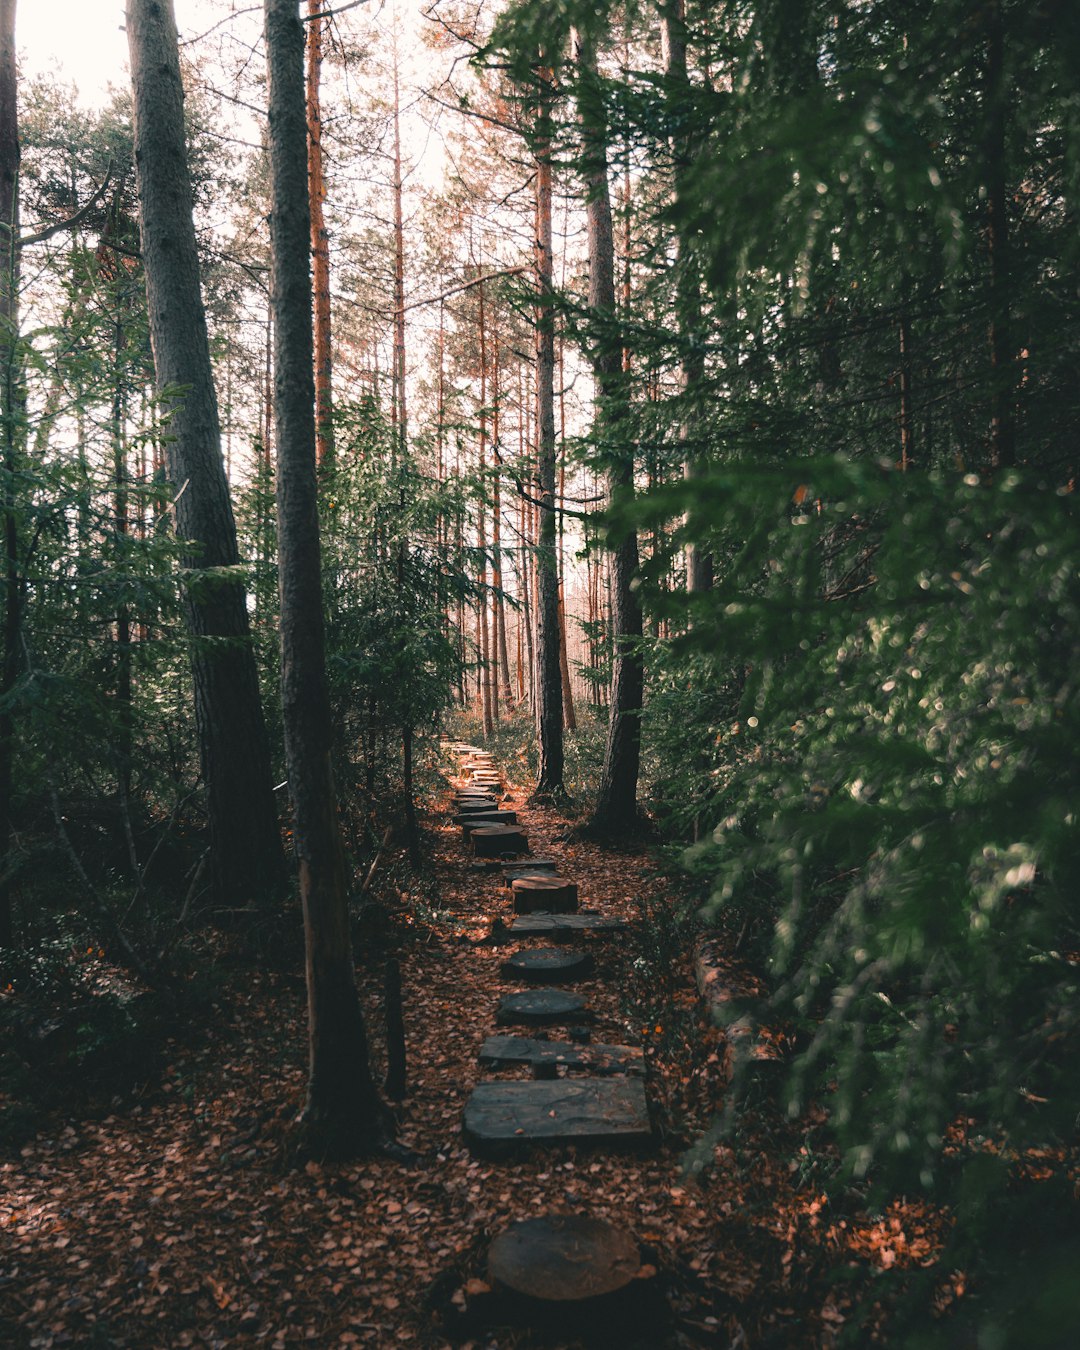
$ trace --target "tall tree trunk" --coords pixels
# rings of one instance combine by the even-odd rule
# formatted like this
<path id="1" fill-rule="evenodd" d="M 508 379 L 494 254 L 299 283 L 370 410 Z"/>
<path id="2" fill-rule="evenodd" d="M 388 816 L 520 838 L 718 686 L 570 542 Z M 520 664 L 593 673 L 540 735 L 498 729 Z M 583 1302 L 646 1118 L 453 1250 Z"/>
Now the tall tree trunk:
<path id="1" fill-rule="evenodd" d="M 502 517 L 501 482 L 502 477 L 501 430 L 500 344 L 496 309 L 492 329 L 492 443 L 494 475 L 493 480 L 493 594 L 497 664 L 496 683 L 508 714 L 513 706 L 513 699 L 506 627 L 506 608 L 503 585 Z"/>
<path id="2" fill-rule="evenodd" d="M 407 441 L 406 376 L 406 322 L 404 292 L 404 242 L 402 194 L 403 190 L 403 176 L 400 127 L 399 85 L 396 31 L 392 56 L 393 61 L 394 197 L 394 331 L 392 421 L 394 432 L 394 454 L 403 457 Z"/>
<path id="3" fill-rule="evenodd" d="M 0 0 L 0 413 L 4 483 L 2 495 L 3 533 L 3 649 L 0 655 L 0 948 L 13 943 L 11 856 L 14 773 L 14 718 L 10 701 L 19 672 L 22 593 L 19 552 L 18 506 L 14 491 L 23 429 L 21 372 L 18 345 L 19 309 L 19 227 L 18 186 L 20 155 L 17 113 L 17 79 L 15 32 L 16 0 Z"/>
<path id="4" fill-rule="evenodd" d="M 685 239 L 677 233 L 675 270 L 677 320 L 680 343 L 679 385 L 683 411 L 680 419 L 679 438 L 683 448 L 684 472 L 687 479 L 699 478 L 706 468 L 701 439 L 699 410 L 705 373 L 702 351 L 702 311 L 699 276 L 696 261 Z M 676 115 L 676 122 L 684 126 L 692 125 L 688 104 L 690 89 L 687 65 L 686 0 L 665 0 L 662 9 L 662 33 L 668 98 Z M 686 548 L 687 590 L 692 593 L 709 590 L 713 583 L 713 564 L 711 554 L 692 540 Z M 692 134 L 684 133 L 673 138 L 676 194 L 680 191 L 693 154 Z"/>
<path id="5" fill-rule="evenodd" d="M 482 634 L 482 700 L 485 736 L 491 735 L 499 719 L 498 690 L 496 674 L 497 652 L 497 617 L 487 583 L 487 540 L 484 531 L 484 510 L 481 502 L 478 517 L 478 541 L 480 552 L 480 595 Z M 483 481 L 487 465 L 488 412 L 487 402 L 488 380 L 488 358 L 485 303 L 485 288 L 482 281 L 478 287 L 478 337 L 480 368 L 480 384 L 478 426 L 478 463 L 480 480 Z M 493 536 L 497 529 L 497 523 L 493 528 Z"/>
<path id="6" fill-rule="evenodd" d="M 558 590 L 560 657 L 560 671 L 564 712 L 564 730 L 577 731 L 577 725 L 570 674 L 565 593 L 564 515 L 565 493 L 565 457 L 559 467 L 558 561 L 559 575 Z M 563 365 L 562 352 L 560 343 L 560 414 L 562 442 L 565 446 L 565 400 L 564 396 L 565 382 L 561 373 Z"/>
<path id="7" fill-rule="evenodd" d="M 1007 204 L 1006 126 L 1007 96 L 1005 81 L 1004 29 L 1001 0 L 989 0 L 987 7 L 987 52 L 985 102 L 986 131 L 985 170 L 987 205 L 987 240 L 990 276 L 990 462 L 993 468 L 1011 467 L 1016 461 L 1016 423 L 1015 402 L 1016 366 L 1012 338 L 1010 237 Z"/>
<path id="8" fill-rule="evenodd" d="M 130 531 L 126 430 L 126 375 L 124 357 L 126 347 L 125 314 L 128 304 L 126 273 L 121 273 L 115 300 L 113 393 L 110 426 L 113 454 L 114 492 L 114 527 L 118 557 L 122 555 L 123 543 Z M 117 744 L 115 748 L 118 792 L 125 803 L 130 795 L 132 768 L 133 733 L 132 686 L 132 629 L 130 608 L 125 597 L 121 599 L 116 608 L 116 664 Z"/>
<path id="9" fill-rule="evenodd" d="M 127 0 L 126 20 L 134 98 L 134 142 L 140 200 L 140 226 L 154 364 L 159 390 L 187 392 L 167 396 L 171 434 L 165 450 L 169 474 L 176 491 L 176 528 L 180 537 L 194 546 L 184 565 L 199 569 L 235 568 L 239 562 L 234 519 L 222 457 L 219 421 L 200 284 L 191 187 L 186 158 L 183 101 L 175 20 L 171 0 Z M 243 585 L 231 578 L 204 579 L 186 589 L 186 615 L 191 636 L 196 718 L 209 807 L 212 886 L 218 903 L 232 906 L 279 891 L 285 879 L 271 777 L 270 760 Z"/>
<path id="10" fill-rule="evenodd" d="M 308 149 L 308 188 L 311 216 L 311 250 L 314 298 L 314 360 L 317 464 L 321 466 L 333 452 L 332 343 L 328 233 L 324 216 L 326 193 L 324 172 L 320 86 L 325 20 L 322 13 L 326 0 L 308 0 L 306 94 Z"/>
<path id="11" fill-rule="evenodd" d="M 607 128 L 598 84 L 595 57 L 587 41 L 577 38 L 576 56 L 580 78 L 579 110 L 582 132 L 589 266 L 589 309 L 598 330 L 589 348 L 598 395 L 596 440 L 607 445 L 609 492 L 614 503 L 633 494 L 633 453 L 619 430 L 625 396 L 622 374 L 622 352 L 616 326 L 614 246 L 606 147 Z M 630 832 L 637 820 L 637 789 L 640 761 L 640 737 L 643 696 L 642 617 L 636 591 L 631 587 L 638 568 L 637 535 L 632 529 L 626 530 L 612 553 L 612 598 L 614 647 L 608 735 L 596 809 L 589 828 L 600 833 Z"/>
<path id="12" fill-rule="evenodd" d="M 269 87 L 269 128 L 272 187 L 272 299 L 275 315 L 275 416 L 278 450 L 277 493 L 280 567 L 282 696 L 286 746 L 304 917 L 309 1021 L 309 1069 L 305 1121 L 313 1147 L 339 1155 L 372 1143 L 381 1130 L 381 1108 L 370 1068 L 366 1034 L 354 980 L 343 857 L 331 765 L 331 725 L 325 659 L 316 479 L 311 285 L 307 268 L 296 263 L 306 256 L 311 225 L 307 206 L 302 28 L 295 0 L 264 0 Z"/>
<path id="13" fill-rule="evenodd" d="M 539 761 L 535 794 L 540 799 L 564 798 L 563 708 L 560 657 L 557 542 L 555 500 L 556 445 L 554 411 L 554 358 L 555 310 L 552 294 L 552 181 L 553 91 L 550 71 L 543 70 L 540 77 L 534 147 L 536 159 L 535 201 L 536 211 L 535 252 L 536 431 L 540 519 L 536 555 L 537 632 L 536 694 Z"/>

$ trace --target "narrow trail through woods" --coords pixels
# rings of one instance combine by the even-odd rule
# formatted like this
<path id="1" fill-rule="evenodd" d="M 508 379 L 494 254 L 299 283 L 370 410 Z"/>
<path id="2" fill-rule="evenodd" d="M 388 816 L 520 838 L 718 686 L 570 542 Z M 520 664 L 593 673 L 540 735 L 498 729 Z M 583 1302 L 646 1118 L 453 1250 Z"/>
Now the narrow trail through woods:
<path id="1" fill-rule="evenodd" d="M 689 952 L 674 954 L 666 977 L 669 1014 L 688 1034 L 635 1018 L 630 1001 L 642 995 L 642 954 L 634 936 L 643 903 L 666 895 L 670 886 L 651 860 L 569 840 L 567 821 L 552 809 L 530 806 L 512 772 L 505 786 L 536 856 L 549 857 L 578 884 L 582 903 L 631 924 L 621 936 L 581 935 L 594 969 L 572 987 L 588 1001 L 593 1041 L 643 1046 L 655 1142 L 645 1150 L 610 1152 L 564 1146 L 501 1160 L 473 1156 L 462 1135 L 463 1112 L 478 1083 L 530 1080 L 529 1069 L 481 1067 L 478 1052 L 496 1027 L 498 1002 L 523 986 L 501 968 L 518 945 L 487 942 L 496 916 L 511 920 L 500 876 L 475 869 L 446 803 L 425 821 L 437 885 L 437 908 L 399 945 L 408 1054 L 408 1093 L 400 1108 L 401 1141 L 422 1156 L 417 1166 L 376 1156 L 344 1164 L 296 1163 L 290 1152 L 290 1123 L 303 1099 L 306 1029 L 303 979 L 296 973 L 221 961 L 212 1019 L 192 1035 L 168 1044 L 163 1075 L 136 1098 L 84 1119 L 60 1120 L 0 1164 L 0 1239 L 7 1265 L 0 1280 L 0 1341 L 14 1346 L 109 1345 L 572 1345 L 564 1334 L 484 1328 L 488 1252 L 492 1239 L 514 1221 L 549 1212 L 589 1215 L 633 1235 L 662 1313 L 662 1324 L 641 1329 L 642 1345 L 682 1347 L 724 1345 L 744 1334 L 759 1345 L 827 1345 L 845 1318 L 845 1296 L 827 1277 L 838 1261 L 854 1264 L 862 1278 L 932 1258 L 939 1235 L 934 1217 L 911 1206 L 873 1218 L 832 1215 L 801 1169 L 790 1166 L 792 1142 L 766 1125 L 740 1159 L 722 1142 L 707 1149 L 712 1166 L 696 1180 L 684 1173 L 686 1147 L 708 1128 L 724 1095 L 723 1044 L 701 1021 Z M 381 1055 L 379 962 L 358 969 L 377 1056 Z"/>

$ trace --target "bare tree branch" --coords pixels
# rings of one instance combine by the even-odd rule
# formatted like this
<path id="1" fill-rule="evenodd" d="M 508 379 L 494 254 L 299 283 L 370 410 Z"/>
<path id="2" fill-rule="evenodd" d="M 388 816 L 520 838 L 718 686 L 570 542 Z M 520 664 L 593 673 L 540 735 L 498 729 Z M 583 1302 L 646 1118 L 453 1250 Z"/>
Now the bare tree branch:
<path id="1" fill-rule="evenodd" d="M 64 220 L 48 226 L 30 235 L 20 236 L 17 245 L 21 248 L 43 242 L 63 231 L 77 227 L 97 204 L 109 186 L 113 173 L 114 163 L 110 160 L 104 180 L 89 200 L 72 216 Z"/>

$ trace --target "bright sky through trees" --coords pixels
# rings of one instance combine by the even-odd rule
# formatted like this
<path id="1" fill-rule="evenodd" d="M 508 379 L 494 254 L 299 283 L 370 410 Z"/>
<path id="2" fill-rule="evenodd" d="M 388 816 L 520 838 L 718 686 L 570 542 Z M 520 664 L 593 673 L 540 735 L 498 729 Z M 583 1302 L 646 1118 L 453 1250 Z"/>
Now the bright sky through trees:
<path id="1" fill-rule="evenodd" d="M 18 8 L 16 22 L 17 42 L 25 76 L 54 71 L 77 86 L 82 100 L 90 104 L 101 102 L 109 83 L 120 84 L 127 81 L 127 48 L 123 25 L 123 0 L 22 0 Z M 205 0 L 177 0 L 176 7 L 178 25 L 182 34 L 187 36 L 209 11 Z"/>

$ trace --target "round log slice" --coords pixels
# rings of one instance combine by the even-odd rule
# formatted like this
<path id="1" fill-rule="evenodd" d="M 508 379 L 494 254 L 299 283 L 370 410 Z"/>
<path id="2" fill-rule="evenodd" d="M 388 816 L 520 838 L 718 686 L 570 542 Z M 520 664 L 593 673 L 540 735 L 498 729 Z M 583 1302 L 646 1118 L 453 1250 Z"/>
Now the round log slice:
<path id="1" fill-rule="evenodd" d="M 491 1284 L 546 1303 L 575 1303 L 610 1295 L 629 1286 L 642 1268 L 637 1244 L 626 1229 L 588 1216 L 553 1214 L 516 1222 L 496 1238 L 489 1249 L 488 1271 Z"/>
<path id="2" fill-rule="evenodd" d="M 517 991 L 503 996 L 498 1005 L 496 1020 L 499 1025 L 522 1025 L 537 1026 L 552 1025 L 590 1017 L 584 1000 L 580 995 L 558 988 L 542 988 Z"/>
<path id="3" fill-rule="evenodd" d="M 558 984 L 561 980 L 583 978 L 591 972 L 593 966 L 592 957 L 587 953 L 559 947 L 543 947 L 519 950 L 503 963 L 501 969 L 505 976 L 522 979 L 528 984 Z"/>
<path id="4" fill-rule="evenodd" d="M 471 796 L 457 799 L 455 804 L 459 813 L 470 811 L 498 809 L 498 801 L 494 796 L 485 795 L 483 796 Z"/>
<path id="5" fill-rule="evenodd" d="M 576 913 L 579 907 L 577 883 L 557 876 L 523 877 L 518 876 L 511 881 L 514 912 L 518 914 L 530 914 L 538 912 L 559 913 Z"/>
<path id="6" fill-rule="evenodd" d="M 521 826 L 513 825 L 490 825 L 476 828 L 470 832 L 469 840 L 473 853 L 479 858 L 492 858 L 510 854 L 528 853 L 527 835 Z"/>

